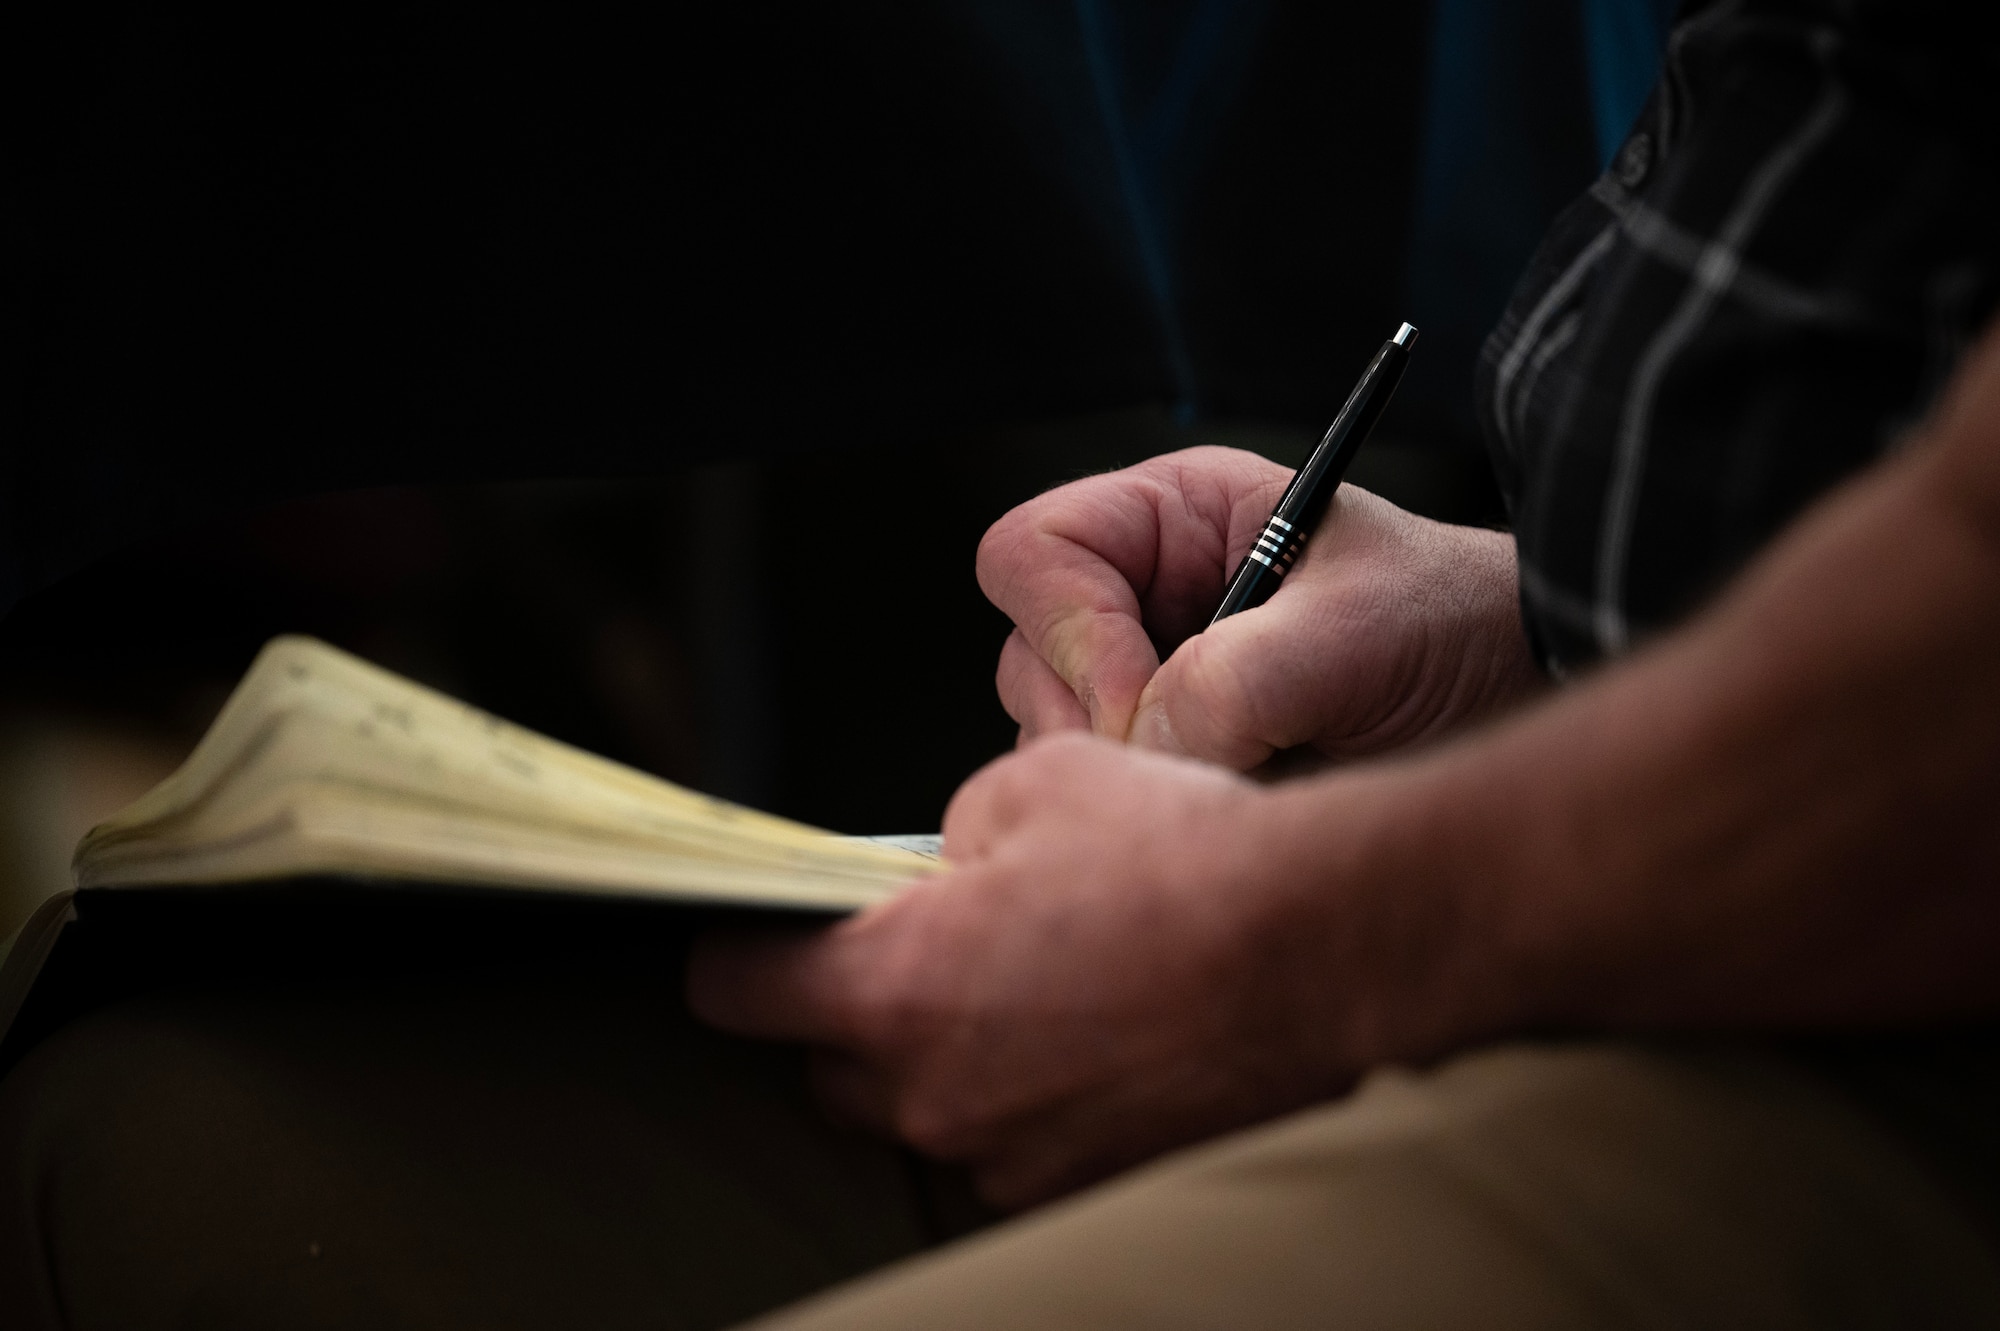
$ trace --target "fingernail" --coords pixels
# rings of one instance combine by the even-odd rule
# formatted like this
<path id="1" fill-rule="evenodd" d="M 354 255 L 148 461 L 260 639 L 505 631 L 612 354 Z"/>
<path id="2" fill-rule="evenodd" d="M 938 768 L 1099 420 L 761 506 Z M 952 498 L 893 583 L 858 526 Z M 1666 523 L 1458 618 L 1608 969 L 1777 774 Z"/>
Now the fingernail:
<path id="1" fill-rule="evenodd" d="M 1128 733 L 1128 743 L 1140 747 L 1186 757 L 1187 751 L 1178 739 L 1163 702 L 1143 697 Z"/>

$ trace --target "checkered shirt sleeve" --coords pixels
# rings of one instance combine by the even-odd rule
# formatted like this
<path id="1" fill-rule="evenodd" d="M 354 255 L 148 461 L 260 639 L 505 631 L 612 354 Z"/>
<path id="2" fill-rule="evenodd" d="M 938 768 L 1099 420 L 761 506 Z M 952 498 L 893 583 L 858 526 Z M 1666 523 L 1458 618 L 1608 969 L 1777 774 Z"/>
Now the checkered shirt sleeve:
<path id="1" fill-rule="evenodd" d="M 1483 352 L 1478 381 L 1481 416 L 1519 545 L 1522 609 L 1543 665 L 1558 677 L 1623 650 L 1692 611 L 1813 498 L 1896 446 L 2000 302 L 2000 51 L 1988 5 L 1722 0 L 1690 10 L 1674 28 L 1659 85 L 1610 169 L 1557 220 Z"/>

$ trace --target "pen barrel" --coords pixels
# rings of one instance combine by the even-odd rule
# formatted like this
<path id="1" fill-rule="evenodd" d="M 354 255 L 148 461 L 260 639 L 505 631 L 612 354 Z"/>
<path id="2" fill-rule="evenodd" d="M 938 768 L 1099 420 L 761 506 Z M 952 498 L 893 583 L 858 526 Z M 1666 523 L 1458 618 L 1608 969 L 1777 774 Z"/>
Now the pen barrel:
<path id="1" fill-rule="evenodd" d="M 1284 490 L 1273 513 L 1229 583 L 1210 625 L 1267 601 L 1291 569 L 1306 542 L 1326 514 L 1350 461 L 1366 439 L 1391 399 L 1407 365 L 1417 330 L 1407 322 L 1372 360 L 1322 440 Z"/>
<path id="2" fill-rule="evenodd" d="M 1227 588 L 1217 611 L 1210 621 L 1211 625 L 1240 612 L 1255 608 L 1265 603 L 1280 585 L 1301 542 L 1293 541 L 1284 563 L 1255 551 L 1242 561 Z"/>
<path id="3" fill-rule="evenodd" d="M 1377 353 L 1321 442 L 1281 496 L 1273 517 L 1287 519 L 1302 544 L 1322 520 L 1352 459 L 1366 441 L 1392 398 L 1410 358 L 1407 347 L 1391 342 Z"/>

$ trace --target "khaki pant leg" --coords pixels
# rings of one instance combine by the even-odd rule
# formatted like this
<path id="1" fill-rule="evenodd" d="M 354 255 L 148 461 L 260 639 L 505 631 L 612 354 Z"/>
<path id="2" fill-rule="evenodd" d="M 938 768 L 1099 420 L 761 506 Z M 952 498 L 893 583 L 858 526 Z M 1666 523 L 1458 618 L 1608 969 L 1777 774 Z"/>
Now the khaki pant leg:
<path id="1" fill-rule="evenodd" d="M 927 1242 L 926 1217 L 907 1160 L 885 1145 L 829 1129 L 806 1095 L 797 1053 L 718 1037 L 685 1018 L 670 968 L 656 984 L 454 981 L 443 986 L 325 985 L 285 993 L 261 989 L 131 1002 L 57 1032 L 0 1084 L 0 1327 L 10 1331 L 221 1331 L 225 1328 L 650 1329 L 713 1327 L 737 1321 L 908 1254 Z"/>
<path id="2" fill-rule="evenodd" d="M 1377 1074 L 1354 1097 L 1171 1158 L 1067 1202 L 937 1251 L 758 1323 L 759 1331 L 1032 1328 L 1904 1328 L 2000 1326 L 2000 1268 L 1980 1230 L 1897 1139 L 1821 1084 L 1757 1053 L 1579 1043 L 1506 1046 L 1460 1058 L 1429 1074 Z"/>

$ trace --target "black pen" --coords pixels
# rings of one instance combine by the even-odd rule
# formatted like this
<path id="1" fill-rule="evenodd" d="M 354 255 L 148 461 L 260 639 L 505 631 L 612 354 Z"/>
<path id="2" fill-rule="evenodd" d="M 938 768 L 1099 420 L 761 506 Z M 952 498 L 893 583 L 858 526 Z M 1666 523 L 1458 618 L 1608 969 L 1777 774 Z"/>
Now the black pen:
<path id="1" fill-rule="evenodd" d="M 1405 321 L 1393 337 L 1378 351 L 1323 438 L 1285 490 L 1264 529 L 1232 579 L 1210 624 L 1264 603 L 1274 593 L 1308 539 L 1324 517 L 1347 468 L 1389 402 L 1406 367 L 1419 330 Z"/>

